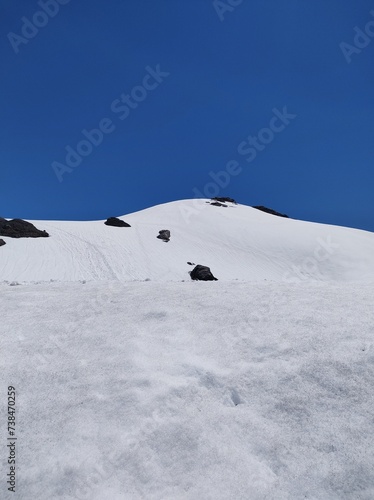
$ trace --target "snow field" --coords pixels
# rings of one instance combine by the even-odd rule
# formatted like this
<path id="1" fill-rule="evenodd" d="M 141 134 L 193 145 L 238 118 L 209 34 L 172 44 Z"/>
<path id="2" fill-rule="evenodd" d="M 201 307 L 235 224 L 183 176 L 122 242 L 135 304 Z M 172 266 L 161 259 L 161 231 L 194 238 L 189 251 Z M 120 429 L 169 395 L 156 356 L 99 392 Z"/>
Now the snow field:
<path id="1" fill-rule="evenodd" d="M 172 283 L 109 281 L 105 282 L 32 284 L 17 286 L 0 285 L 2 393 L 10 383 L 17 389 L 17 493 L 4 498 L 35 499 L 189 499 L 370 499 L 374 497 L 373 417 L 374 409 L 373 284 L 293 283 L 190 282 Z"/>

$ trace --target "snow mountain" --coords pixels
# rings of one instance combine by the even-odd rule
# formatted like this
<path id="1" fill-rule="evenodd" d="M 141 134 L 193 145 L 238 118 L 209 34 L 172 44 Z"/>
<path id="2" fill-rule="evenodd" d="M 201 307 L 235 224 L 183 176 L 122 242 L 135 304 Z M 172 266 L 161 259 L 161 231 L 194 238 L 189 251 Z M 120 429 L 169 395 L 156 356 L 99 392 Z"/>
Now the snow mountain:
<path id="1" fill-rule="evenodd" d="M 107 226 L 103 221 L 75 222 L 69 221 L 31 221 L 35 226 L 48 232 L 50 238 L 22 239 L 4 238 L 7 244 L 0 250 L 0 280 L 25 282 L 40 281 L 118 280 L 123 281 L 180 281 L 189 279 L 187 261 L 209 266 L 219 280 L 296 282 L 309 280 L 341 282 L 354 281 L 374 281 L 374 234 L 366 231 L 307 222 L 273 216 L 250 207 L 228 203 L 228 207 L 218 207 L 210 205 L 208 200 L 184 200 L 164 204 L 120 217 L 132 226 L 123 228 Z M 156 237 L 165 229 L 171 232 L 171 240 L 166 245 Z"/>
<path id="2" fill-rule="evenodd" d="M 244 205 L 212 206 L 208 200 L 187 200 L 169 203 L 119 217 L 131 227 L 108 226 L 103 222 L 32 221 L 38 229 L 47 231 L 50 237 L 30 238 L 0 237 L 7 243 L 0 247 L 0 380 L 4 403 L 0 407 L 2 422 L 15 421 L 15 434 L 10 438 L 4 425 L 3 458 L 0 462 L 2 500 L 370 500 L 374 498 L 374 305 L 374 233 L 277 217 Z M 191 281 L 188 262 L 209 266 L 219 281 Z M 9 387 L 15 396 L 10 409 L 4 404 Z"/>

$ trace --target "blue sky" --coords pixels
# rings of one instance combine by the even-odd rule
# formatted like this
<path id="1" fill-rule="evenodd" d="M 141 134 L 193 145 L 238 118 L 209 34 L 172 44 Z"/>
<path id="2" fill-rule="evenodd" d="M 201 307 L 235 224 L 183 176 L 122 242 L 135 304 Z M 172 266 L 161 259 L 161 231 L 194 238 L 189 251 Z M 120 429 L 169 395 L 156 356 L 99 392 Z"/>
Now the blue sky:
<path id="1" fill-rule="evenodd" d="M 356 38 L 355 26 L 363 30 L 374 17 L 370 12 L 374 7 L 370 1 L 233 0 L 119 0 L 97 1 L 61 0 L 62 5 L 50 0 L 48 14 L 39 14 L 47 0 L 5 0 L 1 8 L 1 81 L 0 216 L 34 219 L 99 219 L 127 213 L 161 203 L 193 197 L 199 192 L 233 197 L 245 205 L 265 205 L 300 219 L 355 227 L 374 231 L 373 161 L 374 23 L 368 26 L 370 36 Z M 66 162 L 67 146 L 76 151 L 79 144 L 82 154 L 73 167 Z M 101 127 L 106 131 L 90 137 L 97 145 L 92 145 L 82 132 Z M 294 117 L 284 124 L 276 115 L 284 110 Z M 342 41 L 354 48 L 343 54 Z M 227 164 L 236 166 L 235 175 L 227 172 Z M 52 164 L 59 164 L 57 176 Z"/>

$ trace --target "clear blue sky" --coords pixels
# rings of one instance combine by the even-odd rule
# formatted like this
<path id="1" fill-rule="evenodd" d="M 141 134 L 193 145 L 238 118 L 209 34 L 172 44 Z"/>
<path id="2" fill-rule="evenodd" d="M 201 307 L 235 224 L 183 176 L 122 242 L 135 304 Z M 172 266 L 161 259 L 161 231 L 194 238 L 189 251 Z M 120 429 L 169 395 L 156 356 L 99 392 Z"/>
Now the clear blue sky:
<path id="1" fill-rule="evenodd" d="M 235 162 L 237 175 L 222 178 L 227 187 L 219 189 L 218 195 L 235 197 L 240 203 L 251 205 L 262 204 L 301 219 L 350 226 L 374 231 L 373 156 L 374 34 L 351 54 L 349 64 L 340 46 L 342 41 L 353 45 L 356 26 L 362 29 L 374 18 L 370 13 L 374 6 L 372 1 L 327 0 L 223 0 L 215 6 L 213 0 L 66 0 L 55 16 L 40 14 L 41 6 L 34 0 L 3 0 L 1 10 L 1 79 L 0 216 L 34 219 L 95 219 L 124 214 L 164 202 L 193 197 L 197 190 L 203 193 L 211 179 L 209 173 L 225 170 L 228 162 Z M 98 146 L 82 145 L 82 152 L 92 150 L 74 169 L 66 164 L 66 145 L 75 148 L 85 138 L 81 131 L 97 128 L 101 124 L 107 130 Z M 274 116 L 274 108 L 281 112 L 285 106 L 294 117 L 287 126 Z M 72 170 L 63 174 L 60 183 L 52 166 L 53 161 L 65 165 Z M 25 28 L 25 18 L 40 24 L 36 35 L 32 27 Z M 230 2 L 237 5 L 224 12 L 221 4 Z M 158 68 L 163 77 L 145 76 Z M 277 132 L 262 131 L 272 123 Z M 249 135 L 256 141 L 250 154 Z M 129 99 L 128 105 L 119 101 Z"/>

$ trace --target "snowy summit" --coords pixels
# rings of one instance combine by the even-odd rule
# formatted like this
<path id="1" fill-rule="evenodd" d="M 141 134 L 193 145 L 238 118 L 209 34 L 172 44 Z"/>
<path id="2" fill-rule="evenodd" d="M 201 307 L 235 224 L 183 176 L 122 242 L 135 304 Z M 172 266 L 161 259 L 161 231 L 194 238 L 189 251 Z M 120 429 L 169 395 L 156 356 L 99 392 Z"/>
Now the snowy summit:
<path id="1" fill-rule="evenodd" d="M 1 249 L 0 280 L 25 282 L 40 281 L 118 280 L 123 281 L 181 281 L 188 278 L 188 261 L 209 266 L 219 279 L 225 281 L 257 281 L 270 280 L 279 282 L 328 281 L 338 282 L 374 280 L 374 234 L 365 231 L 301 221 L 270 215 L 251 207 L 229 203 L 224 207 L 213 206 L 209 200 L 185 200 L 164 204 L 117 218 L 132 227 L 111 227 L 104 221 L 81 222 L 47 221 L 30 221 L 39 229 L 48 231 L 50 238 L 20 239 L 6 238 L 6 245 Z M 156 238 L 164 228 L 172 233 L 169 245 L 160 245 Z"/>

